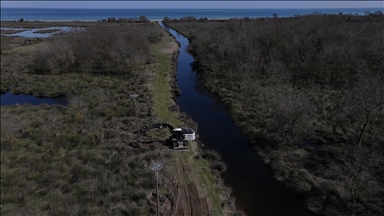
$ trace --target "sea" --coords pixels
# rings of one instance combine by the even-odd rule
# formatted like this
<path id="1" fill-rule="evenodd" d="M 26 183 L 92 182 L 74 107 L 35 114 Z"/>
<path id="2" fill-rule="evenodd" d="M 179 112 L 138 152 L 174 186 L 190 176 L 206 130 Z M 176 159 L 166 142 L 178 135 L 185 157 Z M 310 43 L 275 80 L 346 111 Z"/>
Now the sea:
<path id="1" fill-rule="evenodd" d="M 286 17 L 298 15 L 319 14 L 339 14 L 340 12 L 344 14 L 364 15 L 366 11 L 373 13 L 377 11 L 384 12 L 384 8 L 343 8 L 331 9 L 327 8 L 321 9 L 253 9 L 62 9 L 16 8 L 1 8 L 1 21 L 13 21 L 23 19 L 27 21 L 42 20 L 52 21 L 53 20 L 77 20 L 81 21 L 100 20 L 107 19 L 112 17 L 119 18 L 137 18 L 144 15 L 151 20 L 161 20 L 165 17 L 172 19 L 179 19 L 183 17 L 192 16 L 198 19 L 201 18 L 215 19 L 228 18 L 245 18 L 243 17 L 256 18 L 271 17 L 276 13 L 280 17 Z"/>

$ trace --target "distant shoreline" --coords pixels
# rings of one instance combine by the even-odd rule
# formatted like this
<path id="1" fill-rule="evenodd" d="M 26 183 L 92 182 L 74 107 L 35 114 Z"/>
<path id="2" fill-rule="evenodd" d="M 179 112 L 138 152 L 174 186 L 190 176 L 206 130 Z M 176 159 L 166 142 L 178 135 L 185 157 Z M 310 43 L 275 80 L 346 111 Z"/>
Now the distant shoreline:
<path id="1" fill-rule="evenodd" d="M 101 20 L 99 20 L 25 20 L 22 22 L 97 22 Z M 1 20 L 1 22 L 19 22 L 19 20 Z"/>
<path id="2" fill-rule="evenodd" d="M 101 20 L 25 20 L 22 22 L 101 22 Z M 206 18 L 209 20 L 228 20 L 232 18 L 230 18 Z M 162 19 L 149 19 L 150 22 L 161 22 L 164 20 Z M 17 20 L 1 20 L 1 22 L 20 22 Z"/>
<path id="3" fill-rule="evenodd" d="M 90 21 L 101 20 L 111 18 L 120 19 L 139 19 L 139 17 L 144 16 L 153 22 L 161 20 L 165 17 L 172 19 L 179 19 L 185 17 L 194 17 L 197 19 L 204 18 L 219 20 L 234 18 L 238 18 L 238 19 L 247 17 L 252 18 L 262 18 L 273 17 L 273 14 L 277 14 L 280 17 L 289 17 L 297 15 L 322 14 L 339 14 L 340 12 L 343 14 L 356 14 L 363 15 L 367 11 L 373 13 L 377 11 L 381 11 L 384 12 L 384 10 L 380 8 L 332 8 L 326 9 L 316 8 L 285 9 L 281 8 L 271 9 L 256 9 L 251 8 L 243 9 L 116 9 L 114 10 L 108 9 L 35 9 L 2 8 L 0 21 L 15 21 L 22 19 L 31 21 L 50 20 L 50 22 L 61 21 L 71 22 L 72 21 Z"/>

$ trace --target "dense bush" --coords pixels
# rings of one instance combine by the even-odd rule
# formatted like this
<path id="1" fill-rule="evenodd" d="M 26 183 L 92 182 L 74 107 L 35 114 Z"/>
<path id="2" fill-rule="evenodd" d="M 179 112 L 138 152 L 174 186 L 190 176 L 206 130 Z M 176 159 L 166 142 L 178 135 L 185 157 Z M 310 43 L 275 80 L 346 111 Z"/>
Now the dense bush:
<path id="1" fill-rule="evenodd" d="M 248 121 L 249 125 L 267 130 L 278 143 L 295 144 L 306 141 L 322 144 L 339 142 L 343 139 L 349 142 L 370 145 L 384 141 L 383 132 L 384 86 L 384 65 L 381 52 L 384 48 L 384 40 L 382 36 L 384 17 L 375 15 L 372 19 L 351 16 L 349 20 L 345 16 L 333 15 L 311 15 L 279 19 L 262 19 L 244 20 L 232 19 L 227 21 L 205 22 L 168 22 L 168 24 L 187 36 L 190 40 L 190 50 L 197 57 L 195 65 L 206 84 L 226 99 L 232 101 L 237 94 L 236 100 L 231 103 L 237 122 Z M 338 126 L 343 132 L 343 137 L 337 130 Z M 324 138 L 323 133 L 327 133 L 331 137 Z M 360 22 L 347 21 L 356 19 Z M 364 135 L 362 141 L 360 135 Z"/>
<path id="2" fill-rule="evenodd" d="M 115 74 L 129 74 L 138 69 L 140 65 L 150 61 L 149 43 L 158 41 L 161 37 L 163 33 L 157 28 L 155 28 L 154 23 L 148 23 L 148 28 L 146 28 L 131 24 L 110 27 L 104 26 L 98 26 L 83 28 L 78 28 L 64 35 L 59 38 L 55 38 L 37 53 L 32 64 L 32 71 L 40 73 L 67 73 L 71 72 L 82 73 Z"/>
<path id="3" fill-rule="evenodd" d="M 382 34 L 384 30 L 384 16 L 378 13 L 363 16 L 343 15 L 312 15 L 283 18 L 250 19 L 250 18 L 202 22 L 189 19 L 171 20 L 167 19 L 165 24 L 185 35 L 190 41 L 189 49 L 196 59 L 194 64 L 205 85 L 221 96 L 231 106 L 231 114 L 236 123 L 249 137 L 265 161 L 271 165 L 277 179 L 296 189 L 304 198 L 308 208 L 318 213 L 334 215 L 347 214 L 382 214 L 384 204 L 380 199 L 383 195 L 384 188 L 382 176 L 378 171 L 383 160 L 382 150 L 384 141 L 384 66 L 383 58 L 384 40 Z"/>
<path id="4" fill-rule="evenodd" d="M 210 163 L 210 166 L 212 170 L 216 170 L 220 173 L 221 173 L 225 172 L 227 168 L 224 162 L 223 162 L 221 157 L 216 151 L 212 150 L 203 150 L 203 151 L 200 156 L 205 159 Z"/>

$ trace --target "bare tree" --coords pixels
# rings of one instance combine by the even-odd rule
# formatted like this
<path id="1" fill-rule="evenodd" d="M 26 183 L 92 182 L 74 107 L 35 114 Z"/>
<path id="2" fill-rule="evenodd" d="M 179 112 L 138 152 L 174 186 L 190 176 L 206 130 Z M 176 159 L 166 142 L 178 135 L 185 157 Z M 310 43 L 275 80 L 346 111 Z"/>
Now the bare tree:
<path id="1" fill-rule="evenodd" d="M 362 121 L 361 124 L 360 131 L 357 143 L 360 147 L 363 141 L 364 135 L 367 132 L 367 128 L 372 125 L 370 132 L 371 134 L 371 138 L 373 138 L 375 133 L 374 133 L 377 128 L 383 130 L 384 130 L 384 126 L 382 120 L 384 112 L 384 85 L 383 78 L 378 76 L 371 77 L 361 77 L 359 82 L 355 86 L 349 93 L 349 99 L 351 100 L 349 104 L 354 105 L 351 107 L 354 112 L 356 116 L 361 116 Z"/>
<path id="2" fill-rule="evenodd" d="M 100 179 L 94 178 L 86 180 L 88 187 L 91 193 L 91 199 L 94 199 L 97 188 L 100 183 Z"/>
<path id="3" fill-rule="evenodd" d="M 80 96 L 72 95 L 68 97 L 68 104 L 70 108 L 75 114 L 77 116 L 81 123 L 84 121 L 86 112 L 88 110 L 88 106 L 87 105 L 84 101 Z"/>
<path id="4" fill-rule="evenodd" d="M 102 136 L 102 122 L 99 120 L 94 116 L 90 116 L 85 119 L 85 123 L 84 125 L 86 129 L 88 136 L 90 136 L 94 145 L 97 145 L 97 138 L 101 138 Z"/>
<path id="5" fill-rule="evenodd" d="M 143 15 L 139 17 L 139 21 L 142 22 L 149 22 L 149 19 L 144 15 Z"/>
<path id="6" fill-rule="evenodd" d="M 55 51 L 51 44 L 47 44 L 44 46 L 36 52 L 33 64 L 33 68 L 36 72 L 41 73 L 50 73 L 54 74 L 58 71 L 59 65 L 56 58 L 55 57 Z"/>
<path id="7" fill-rule="evenodd" d="M 54 40 L 52 46 L 54 49 L 55 53 L 55 57 L 59 63 L 64 69 L 64 71 L 68 74 L 69 67 L 74 63 L 75 59 L 74 53 L 72 47 L 70 43 L 69 45 L 68 39 L 65 40 L 61 38 Z"/>
<path id="8" fill-rule="evenodd" d="M 9 109 L 1 107 L 1 137 L 4 137 L 6 140 L 10 145 L 12 150 L 14 151 L 15 149 L 15 143 L 17 139 L 20 134 L 18 132 L 19 128 L 18 121 L 19 123 L 19 118 L 10 114 Z"/>
<path id="9" fill-rule="evenodd" d="M 40 112 L 42 113 L 39 113 L 39 118 L 43 128 L 45 132 L 45 136 L 41 138 L 43 139 L 43 140 L 49 143 L 52 153 L 55 153 L 55 145 L 57 141 L 58 135 L 61 132 L 62 128 L 63 119 L 61 115 L 56 114 L 52 115 L 48 115 L 48 114 L 44 112 Z"/>
<path id="10" fill-rule="evenodd" d="M 22 132 L 27 132 L 32 138 L 33 136 L 31 125 L 31 122 L 27 121 L 21 121 L 19 122 L 21 129 L 24 131 Z"/>
<path id="11" fill-rule="evenodd" d="M 100 88 L 97 88 L 93 89 L 90 93 L 90 97 L 94 98 L 96 100 L 91 100 L 96 102 L 96 106 L 101 106 L 104 102 L 105 101 L 109 98 L 108 97 L 104 89 Z"/>
<path id="12" fill-rule="evenodd" d="M 285 138 L 284 143 L 300 142 L 306 139 L 311 139 L 310 135 L 314 129 L 309 125 L 309 121 L 313 118 L 313 113 L 314 107 L 312 103 L 307 98 L 298 96 L 293 94 L 294 93 L 285 94 L 269 89 L 268 95 L 270 95 L 267 100 L 272 101 L 273 117 L 271 122 L 272 126 L 276 128 L 280 133 L 285 134 Z"/>
<path id="13" fill-rule="evenodd" d="M 334 164 L 332 169 L 337 169 L 332 173 L 339 175 L 339 179 L 341 179 L 347 183 L 353 202 L 356 203 L 357 197 L 367 190 L 374 191 L 375 185 L 378 185 L 377 179 L 374 174 L 374 170 L 384 162 L 383 157 L 379 152 L 366 152 L 353 147 L 339 152 L 336 156 L 338 162 Z"/>

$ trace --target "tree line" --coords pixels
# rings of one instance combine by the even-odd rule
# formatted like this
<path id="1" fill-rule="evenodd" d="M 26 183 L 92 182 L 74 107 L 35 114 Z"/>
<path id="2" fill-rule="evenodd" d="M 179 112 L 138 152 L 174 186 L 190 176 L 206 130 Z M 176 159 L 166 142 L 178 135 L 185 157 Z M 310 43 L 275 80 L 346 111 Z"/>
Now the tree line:
<path id="1" fill-rule="evenodd" d="M 151 21 L 144 15 L 143 15 L 139 17 L 129 17 L 131 18 L 119 17 L 121 18 L 110 17 L 106 19 L 102 19 L 101 21 L 104 22 L 116 22 L 125 23 L 129 22 L 134 23 L 148 23 Z"/>
<path id="2" fill-rule="evenodd" d="M 31 70 L 38 73 L 49 74 L 74 72 L 79 73 L 116 74 L 124 75 L 129 74 L 138 69 L 140 65 L 150 62 L 150 52 L 149 47 L 150 43 L 160 40 L 163 34 L 158 28 L 155 28 L 154 24 L 148 23 L 149 28 L 141 28 L 137 26 L 124 24 L 117 26 L 98 26 L 83 28 L 77 28 L 62 36 L 53 38 L 35 54 L 34 60 L 31 64 Z"/>

